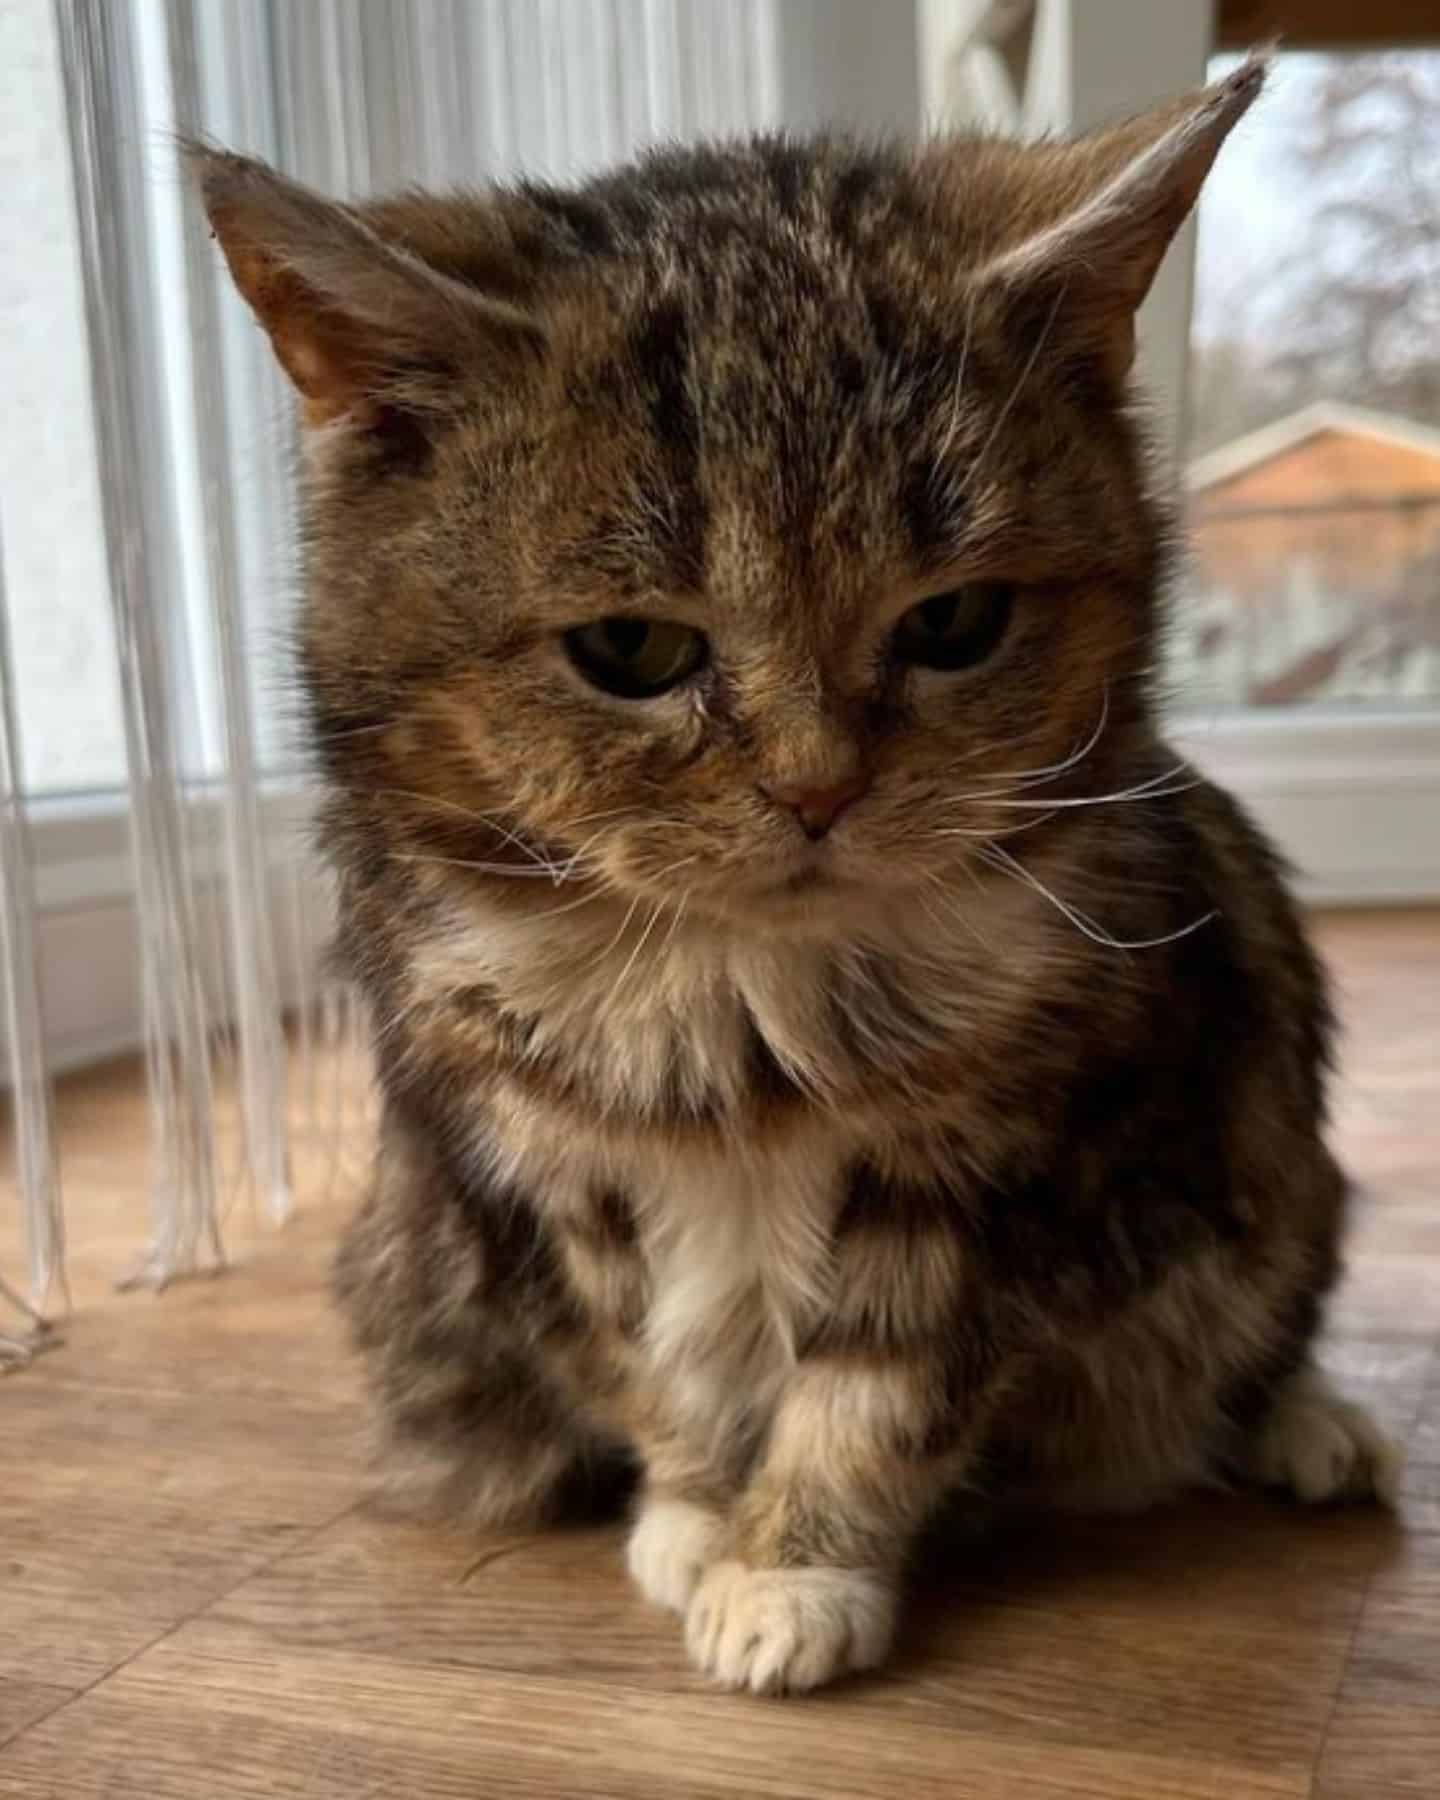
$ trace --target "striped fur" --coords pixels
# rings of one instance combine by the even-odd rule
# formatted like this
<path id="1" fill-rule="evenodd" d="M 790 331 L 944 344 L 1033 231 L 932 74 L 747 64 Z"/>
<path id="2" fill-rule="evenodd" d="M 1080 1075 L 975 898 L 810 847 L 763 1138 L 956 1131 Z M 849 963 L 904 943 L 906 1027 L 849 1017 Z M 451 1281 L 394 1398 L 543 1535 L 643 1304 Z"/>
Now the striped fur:
<path id="1" fill-rule="evenodd" d="M 776 141 L 663 155 L 572 194 L 538 188 L 337 208 L 240 159 L 200 154 L 208 205 L 231 266 L 301 391 L 310 425 L 303 670 L 327 793 L 325 841 L 340 881 L 340 957 L 371 1003 L 386 1111 L 374 1185 L 338 1256 L 337 1287 L 371 1376 L 391 1497 L 483 1523 L 537 1518 L 628 1458 L 643 1474 L 630 1568 L 652 1599 L 681 1611 L 696 1660 L 732 1686 L 803 1688 L 884 1657 L 906 1550 L 945 1496 L 1122 1504 L 1229 1477 L 1291 1482 L 1309 1497 L 1381 1484 L 1378 1440 L 1307 1374 L 1306 1356 L 1336 1267 L 1344 1185 L 1322 1142 L 1329 1011 L 1274 858 L 1235 805 L 1178 764 L 1156 733 L 1150 689 L 1171 523 L 1151 488 L 1126 382 L 1133 308 L 1259 73 L 1251 64 L 1223 85 L 1068 147 L 964 139 L 919 150 Z M 672 694 L 637 705 L 589 687 L 562 651 L 567 628 L 616 613 L 703 628 L 710 659 Z M 981 578 L 1014 586 L 1014 615 L 990 660 L 956 676 L 902 666 L 891 634 L 914 601 Z M 865 790 L 818 846 L 770 796 L 793 783 Z"/>

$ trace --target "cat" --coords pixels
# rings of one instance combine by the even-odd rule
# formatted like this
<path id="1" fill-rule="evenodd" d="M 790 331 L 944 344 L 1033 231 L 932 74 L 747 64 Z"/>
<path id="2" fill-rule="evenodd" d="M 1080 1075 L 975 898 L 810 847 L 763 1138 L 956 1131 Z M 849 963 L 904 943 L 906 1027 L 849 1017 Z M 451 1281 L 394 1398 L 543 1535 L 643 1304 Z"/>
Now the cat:
<path id="1" fill-rule="evenodd" d="M 1235 802 L 1180 762 L 1158 735 L 1154 670 L 1176 525 L 1152 475 L 1130 388 L 1135 312 L 1224 139 L 1263 85 L 1261 58 L 1216 84 L 1078 140 L 1022 144 L 968 134 L 910 146 L 775 137 L 653 154 L 571 191 L 543 185 L 333 204 L 252 160 L 192 145 L 208 215 L 231 271 L 297 389 L 304 422 L 306 595 L 299 649 L 339 896 L 339 954 L 371 1009 L 384 1112 L 372 1187 L 338 1254 L 335 1285 L 370 1374 L 390 1498 L 486 1526 L 542 1520 L 627 1455 L 641 1471 L 627 1564 L 646 1597 L 680 1614 L 693 1661 L 729 1687 L 801 1691 L 884 1660 L 908 1554 L 942 1503 L 1139 1505 L 1195 1483 L 1272 1483 L 1308 1500 L 1390 1495 L 1395 1458 L 1370 1421 L 1329 1387 L 1310 1352 L 1337 1261 L 1346 1186 L 1322 1139 L 1331 1013 L 1275 856 Z"/>

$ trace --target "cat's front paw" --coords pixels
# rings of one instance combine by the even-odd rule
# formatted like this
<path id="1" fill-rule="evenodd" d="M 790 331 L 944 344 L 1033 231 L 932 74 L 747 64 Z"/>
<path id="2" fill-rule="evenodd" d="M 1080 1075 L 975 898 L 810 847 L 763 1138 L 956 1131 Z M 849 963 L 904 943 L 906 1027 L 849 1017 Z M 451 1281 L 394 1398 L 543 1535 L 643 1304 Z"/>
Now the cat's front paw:
<path id="1" fill-rule="evenodd" d="M 723 1685 L 766 1694 L 812 1689 L 848 1673 L 874 1667 L 886 1657 L 893 1635 L 897 1599 L 892 1581 L 877 1573 L 834 1569 L 754 1569 L 730 1560 L 714 1565 L 700 1582 L 686 1614 L 686 1640 L 690 1655 L 701 1670 Z"/>
<path id="2" fill-rule="evenodd" d="M 1266 1486 L 1284 1488 L 1306 1503 L 1375 1499 L 1393 1506 L 1401 1475 L 1401 1455 L 1360 1407 L 1344 1398 L 1321 1371 L 1309 1369 L 1300 1371 L 1280 1393 L 1251 1450 L 1250 1472 Z"/>
<path id="3" fill-rule="evenodd" d="M 649 1602 L 683 1614 L 704 1572 L 715 1559 L 724 1528 L 723 1519 L 712 1510 L 685 1500 L 662 1497 L 646 1498 L 628 1540 L 626 1561 L 632 1579 Z"/>

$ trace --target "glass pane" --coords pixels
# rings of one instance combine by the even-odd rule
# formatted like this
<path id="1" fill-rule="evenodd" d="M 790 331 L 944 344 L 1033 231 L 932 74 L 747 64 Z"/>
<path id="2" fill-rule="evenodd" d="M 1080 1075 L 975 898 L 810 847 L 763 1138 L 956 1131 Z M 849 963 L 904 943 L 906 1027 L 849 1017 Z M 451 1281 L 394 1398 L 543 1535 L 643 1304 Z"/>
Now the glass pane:
<path id="1" fill-rule="evenodd" d="M 1397 52 L 1371 55 L 1283 54 L 1265 96 L 1223 152 L 1201 204 L 1192 336 L 1187 484 L 1192 554 L 1177 615 L 1172 671 L 1180 703 L 1193 707 L 1376 703 L 1433 704 L 1440 699 L 1440 227 L 1440 53 Z"/>

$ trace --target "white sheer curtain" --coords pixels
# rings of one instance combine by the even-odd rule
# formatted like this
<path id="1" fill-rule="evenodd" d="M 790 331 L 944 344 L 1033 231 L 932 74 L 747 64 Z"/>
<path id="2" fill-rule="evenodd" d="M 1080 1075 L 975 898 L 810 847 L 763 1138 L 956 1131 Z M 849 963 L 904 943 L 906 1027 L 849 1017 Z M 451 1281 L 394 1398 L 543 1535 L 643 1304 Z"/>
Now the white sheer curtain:
<path id="1" fill-rule="evenodd" d="M 295 1092 L 313 1094 L 316 1043 L 353 1023 L 346 997 L 324 984 L 316 954 L 327 929 L 323 881 L 301 847 L 307 803 L 303 758 L 286 722 L 279 645 L 294 599 L 290 405 L 253 326 L 224 281 L 174 161 L 174 130 L 204 133 L 339 194 L 530 175 L 567 182 L 655 142 L 833 120 L 868 129 L 914 130 L 920 121 L 916 7 L 857 0 L 57 0 L 54 9 L 75 206 L 63 225 L 79 270 L 98 508 L 91 584 L 107 598 L 106 628 L 93 634 L 114 658 L 123 728 L 124 795 L 69 806 L 24 805 L 13 681 L 6 681 L 1 765 L 3 1026 L 18 1136 L 14 1191 L 28 1228 L 28 1268 L 0 1288 L 0 1355 L 22 1356 L 46 1339 L 37 1317 L 63 1294 L 63 1232 L 47 1077 L 59 1037 L 66 1061 L 138 1043 L 144 1051 L 154 1150 L 148 1240 L 138 1199 L 135 1278 L 156 1284 L 223 1261 L 221 1196 L 244 1184 L 275 1223 L 288 1215 Z M 69 912 L 62 931 L 35 895 L 34 854 L 43 886 L 80 889 L 102 865 L 110 883 L 103 905 Z M 64 691 L 28 710 L 38 730 L 63 731 Z M 238 1118 L 237 1151 L 218 1146 L 215 1120 L 222 1105 Z M 41 0 L 4 0 L 36 28 Z M 58 885 L 48 855 L 79 846 Z"/>

